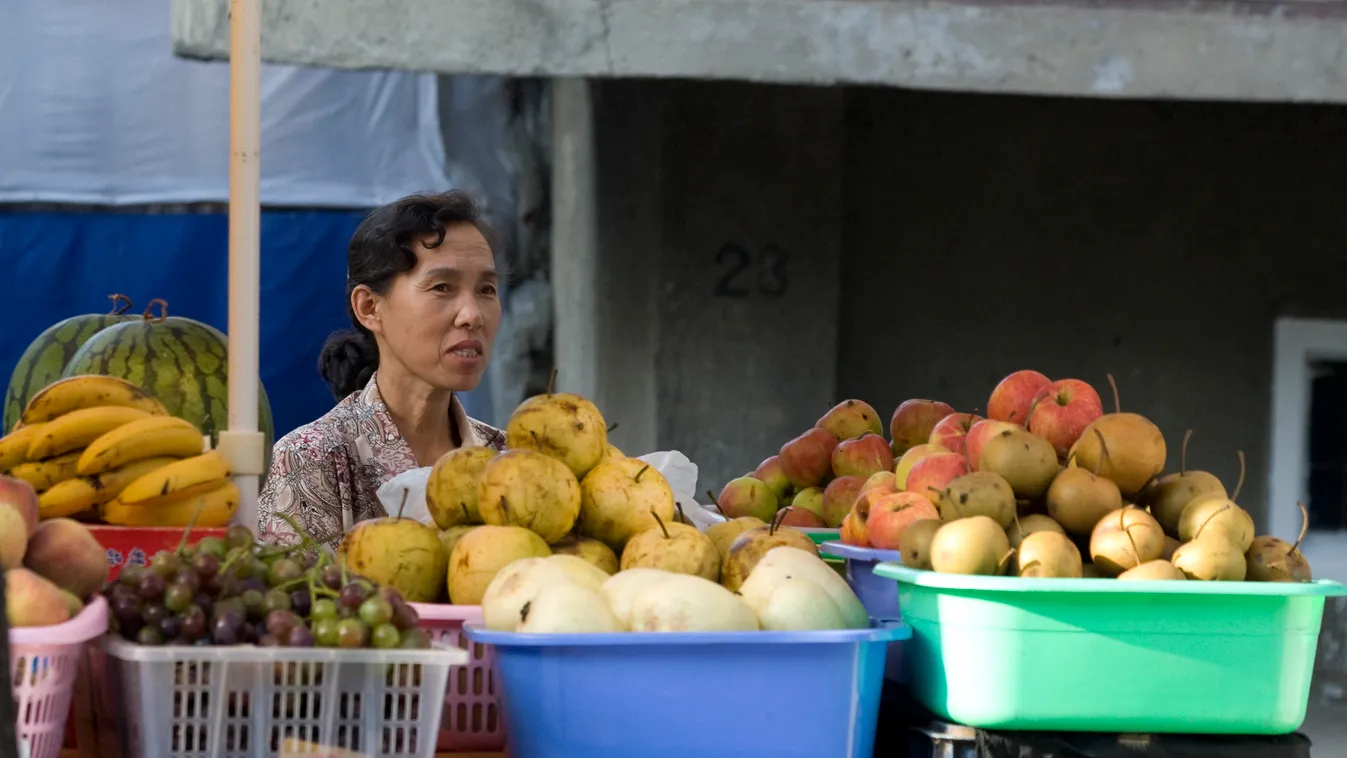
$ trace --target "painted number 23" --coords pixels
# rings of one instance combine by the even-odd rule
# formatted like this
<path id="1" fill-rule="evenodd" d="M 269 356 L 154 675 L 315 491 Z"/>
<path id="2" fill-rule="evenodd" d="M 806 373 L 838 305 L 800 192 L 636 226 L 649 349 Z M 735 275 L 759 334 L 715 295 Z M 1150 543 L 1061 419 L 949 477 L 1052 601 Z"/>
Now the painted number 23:
<path id="1" fill-rule="evenodd" d="M 788 289 L 787 267 L 788 253 L 774 244 L 766 244 L 755 256 L 744 246 L 734 243 L 726 243 L 716 252 L 716 264 L 723 270 L 712 293 L 717 297 L 744 298 L 754 293 L 770 296 L 782 296 Z"/>

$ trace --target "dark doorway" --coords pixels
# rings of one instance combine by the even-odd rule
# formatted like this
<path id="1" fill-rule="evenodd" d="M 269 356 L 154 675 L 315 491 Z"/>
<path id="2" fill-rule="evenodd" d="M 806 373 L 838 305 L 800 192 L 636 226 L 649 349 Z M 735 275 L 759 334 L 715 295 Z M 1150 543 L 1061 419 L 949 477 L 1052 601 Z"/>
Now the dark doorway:
<path id="1" fill-rule="evenodd" d="M 1311 395 L 1309 429 L 1309 495 L 1310 527 L 1315 530 L 1332 531 L 1347 530 L 1347 362 L 1332 362 L 1324 361 L 1311 364 Z"/>

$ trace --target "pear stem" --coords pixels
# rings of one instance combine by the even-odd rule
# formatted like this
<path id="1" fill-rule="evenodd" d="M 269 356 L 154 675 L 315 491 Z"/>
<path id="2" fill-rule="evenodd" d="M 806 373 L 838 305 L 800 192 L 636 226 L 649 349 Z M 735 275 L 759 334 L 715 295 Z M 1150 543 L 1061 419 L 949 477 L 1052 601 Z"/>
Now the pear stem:
<path id="1" fill-rule="evenodd" d="M 650 511 L 652 515 L 655 519 L 666 539 L 670 539 L 671 537 L 662 519 L 658 515 L 655 508 L 652 507 Z"/>
<path id="2" fill-rule="evenodd" d="M 471 523 L 471 515 L 469 510 L 465 504 L 460 502 L 460 506 L 465 516 L 465 523 Z"/>
<path id="3" fill-rule="evenodd" d="M 402 496 L 396 518 L 401 520 L 409 494 L 409 488 L 404 487 L 403 489 Z"/>
<path id="4" fill-rule="evenodd" d="M 1239 462 L 1239 474 L 1236 485 L 1230 499 L 1237 502 L 1240 491 L 1244 482 L 1246 470 L 1245 461 L 1245 456 L 1243 450 L 1238 450 L 1237 455 Z"/>
<path id="5" fill-rule="evenodd" d="M 1309 512 L 1303 502 L 1296 502 L 1302 516 L 1302 525 L 1297 539 L 1291 549 L 1292 552 L 1296 551 L 1307 534 L 1309 522 Z"/>
<path id="6" fill-rule="evenodd" d="M 1213 513 L 1206 519 L 1202 523 L 1194 532 L 1192 538 L 1193 541 L 1197 540 L 1201 533 L 1210 522 L 1219 515 L 1232 507 L 1230 503 L 1226 503 L 1220 507 L 1217 511 Z"/>
<path id="7" fill-rule="evenodd" d="M 619 427 L 619 422 L 614 422 L 606 429 L 606 433 L 611 433 Z"/>
<path id="8" fill-rule="evenodd" d="M 718 499 L 710 489 L 705 491 L 708 496 L 710 504 L 715 505 L 717 509 L 724 515 L 723 509 L 721 509 L 719 504 Z"/>
<path id="9" fill-rule="evenodd" d="M 650 464 L 646 464 L 634 477 L 634 482 L 639 483 L 642 475 L 650 468 Z"/>
<path id="10" fill-rule="evenodd" d="M 769 536 L 774 535 L 790 506 L 786 508 L 782 508 L 775 514 L 769 527 Z"/>
<path id="11" fill-rule="evenodd" d="M 1181 446 L 1181 476 L 1186 476 L 1187 471 L 1186 464 L 1186 453 L 1189 441 L 1193 433 L 1193 429 L 1186 429 Z"/>
<path id="12" fill-rule="evenodd" d="M 549 395 L 554 394 L 556 378 L 558 373 L 558 369 L 554 367 L 550 373 L 549 379 L 546 390 L 546 394 Z"/>
<path id="13" fill-rule="evenodd" d="M 1115 407 L 1115 413 L 1121 413 L 1120 400 L 1118 387 L 1116 381 L 1111 373 L 1106 374 L 1109 383 L 1112 389 Z"/>
<path id="14" fill-rule="evenodd" d="M 1102 465 L 1109 459 L 1109 452 L 1104 437 L 1097 427 L 1093 431 L 1099 441 L 1101 448 L 1101 453 L 1093 472 L 1094 476 L 1099 476 Z"/>

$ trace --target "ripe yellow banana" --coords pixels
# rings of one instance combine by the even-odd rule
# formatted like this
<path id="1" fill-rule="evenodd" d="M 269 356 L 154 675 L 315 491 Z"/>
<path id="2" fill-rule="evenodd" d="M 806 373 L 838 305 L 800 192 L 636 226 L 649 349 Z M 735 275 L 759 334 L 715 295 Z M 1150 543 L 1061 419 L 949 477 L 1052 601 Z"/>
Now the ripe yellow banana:
<path id="1" fill-rule="evenodd" d="M 231 473 L 227 459 L 217 451 L 213 450 L 196 456 L 183 459 L 145 474 L 125 488 L 118 497 L 124 504 L 133 504 L 158 498 L 170 498 L 175 499 L 215 489 Z"/>
<path id="2" fill-rule="evenodd" d="M 44 519 L 71 516 L 111 501 L 134 481 L 151 472 L 180 460 L 174 457 L 162 456 L 138 460 L 120 468 L 107 471 L 95 476 L 71 478 L 58 483 L 38 496 L 39 518 Z"/>
<path id="3" fill-rule="evenodd" d="M 28 461 L 15 466 L 10 472 L 11 476 L 28 482 L 40 494 L 58 483 L 72 478 L 78 475 L 77 467 L 83 451 L 74 451 L 64 455 L 42 461 Z"/>
<path id="4" fill-rule="evenodd" d="M 241 500 L 241 492 L 231 479 L 224 479 L 215 489 L 185 498 L 162 499 L 158 498 L 133 504 L 124 503 L 119 499 L 115 499 L 102 506 L 101 514 L 105 523 L 122 526 L 187 526 L 200 509 L 195 525 L 199 527 L 221 527 L 229 524 Z"/>
<path id="5" fill-rule="evenodd" d="M 45 423 L 40 432 L 32 441 L 27 452 L 27 460 L 41 460 L 82 448 L 108 432 L 130 422 L 150 417 L 149 413 L 136 408 L 121 406 L 98 406 L 70 412 Z"/>
<path id="6" fill-rule="evenodd" d="M 48 421 L 76 410 L 100 406 L 121 406 L 137 408 L 151 415 L 168 416 L 168 411 L 159 401 L 137 386 L 119 378 L 100 375 L 80 375 L 59 380 L 47 386 L 30 399 L 21 416 L 21 422 L 26 425 Z"/>
<path id="7" fill-rule="evenodd" d="M 79 461 L 78 473 L 83 476 L 95 475 L 140 459 L 159 456 L 186 457 L 200 455 L 204 447 L 204 438 L 201 431 L 185 419 L 169 416 L 152 416 L 125 424 L 103 435 L 88 445 Z"/>
<path id="8" fill-rule="evenodd" d="M 40 434 L 43 425 L 39 424 L 18 429 L 0 439 L 0 471 L 7 471 L 28 460 L 27 455 L 29 447 L 34 439 Z"/>

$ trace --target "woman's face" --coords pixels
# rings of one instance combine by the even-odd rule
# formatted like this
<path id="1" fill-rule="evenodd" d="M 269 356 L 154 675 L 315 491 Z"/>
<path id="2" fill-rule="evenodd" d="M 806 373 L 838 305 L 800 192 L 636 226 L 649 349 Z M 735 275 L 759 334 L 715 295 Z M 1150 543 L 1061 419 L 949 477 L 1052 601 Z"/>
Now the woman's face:
<path id="1" fill-rule="evenodd" d="M 391 359 L 407 372 L 438 389 L 466 391 L 477 387 L 486 368 L 501 317 L 498 281 L 492 251 L 482 233 L 472 224 L 462 223 L 447 227 L 443 242 L 433 249 L 416 243 L 417 263 L 412 270 L 396 278 L 383 297 L 358 287 L 354 307 L 363 324 L 381 338 L 381 365 Z"/>

